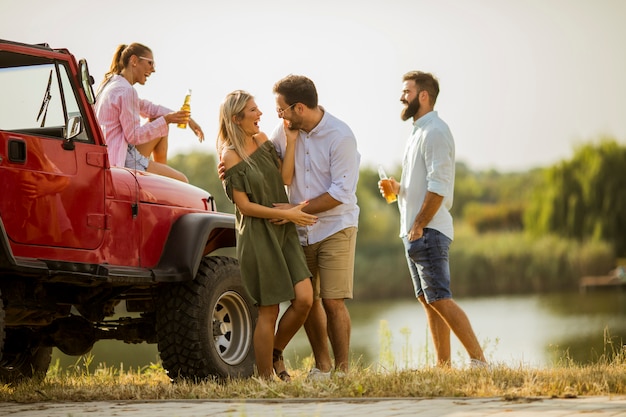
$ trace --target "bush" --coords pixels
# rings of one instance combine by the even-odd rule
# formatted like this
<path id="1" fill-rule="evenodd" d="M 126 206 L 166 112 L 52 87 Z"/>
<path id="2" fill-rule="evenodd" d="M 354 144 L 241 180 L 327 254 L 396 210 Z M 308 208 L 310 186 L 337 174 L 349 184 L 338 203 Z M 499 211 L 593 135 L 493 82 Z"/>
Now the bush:
<path id="1" fill-rule="evenodd" d="M 548 292 L 577 289 L 580 278 L 585 275 L 606 274 L 614 263 L 614 253 L 611 245 L 603 242 L 580 243 L 574 240 L 567 240 L 551 235 L 535 238 L 523 233 L 497 233 L 481 235 L 460 233 L 451 247 L 450 256 L 452 281 L 455 294 L 462 295 L 518 294 L 523 293 Z"/>
<path id="2" fill-rule="evenodd" d="M 502 294 L 521 294 L 577 290 L 580 278 L 586 275 L 604 275 L 614 266 L 615 258 L 611 244 L 600 242 L 580 243 L 574 240 L 567 240 L 551 235 L 535 238 L 521 232 L 477 234 L 467 228 L 459 227 L 450 250 L 451 283 L 454 297 Z M 401 241 L 397 238 L 396 243 L 380 242 L 357 243 L 354 291 L 357 299 L 413 298 L 414 294 Z"/>

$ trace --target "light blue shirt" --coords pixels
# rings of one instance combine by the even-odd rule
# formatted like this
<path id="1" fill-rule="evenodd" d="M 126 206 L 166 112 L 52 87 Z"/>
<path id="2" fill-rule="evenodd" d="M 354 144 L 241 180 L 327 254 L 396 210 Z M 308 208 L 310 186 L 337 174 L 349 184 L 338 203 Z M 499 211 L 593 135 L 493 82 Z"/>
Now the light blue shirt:
<path id="1" fill-rule="evenodd" d="M 305 246 L 316 243 L 348 227 L 358 227 L 359 208 L 357 204 L 356 189 L 359 176 L 360 155 L 357 149 L 356 138 L 348 125 L 325 111 L 320 123 L 308 133 L 300 130 L 296 145 L 295 156 L 295 171 L 292 183 L 288 188 L 290 203 L 296 204 L 313 199 L 327 192 L 336 200 L 343 203 L 331 209 L 317 214 L 319 221 L 312 226 L 297 226 L 301 244 Z M 270 136 L 280 157 L 284 155 L 286 147 L 286 141 L 282 120 Z"/>
<path id="2" fill-rule="evenodd" d="M 407 236 L 423 204 L 427 190 L 444 197 L 441 206 L 427 227 L 438 230 L 452 240 L 454 236 L 453 221 L 449 211 L 452 206 L 455 174 L 455 146 L 453 137 L 447 124 L 439 118 L 436 111 L 431 111 L 414 122 L 413 131 L 406 144 L 402 166 L 402 174 L 398 199 L 398 205 L 400 213 L 400 237 Z"/>

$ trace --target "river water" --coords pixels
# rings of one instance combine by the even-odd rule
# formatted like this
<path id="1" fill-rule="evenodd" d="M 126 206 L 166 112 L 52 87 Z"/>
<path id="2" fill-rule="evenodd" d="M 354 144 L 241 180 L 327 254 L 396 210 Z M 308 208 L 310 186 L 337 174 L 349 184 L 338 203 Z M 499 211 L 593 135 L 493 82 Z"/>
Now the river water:
<path id="1" fill-rule="evenodd" d="M 586 294 L 572 293 L 456 299 L 467 314 L 490 362 L 513 367 L 550 367 L 567 358 L 579 363 L 595 362 L 607 349 L 610 353 L 622 348 L 622 341 L 626 342 L 626 291 L 594 291 Z M 429 336 L 423 309 L 415 299 L 367 302 L 348 301 L 352 322 L 351 354 L 353 362 L 365 367 L 369 366 L 399 369 L 415 369 L 435 363 L 434 352 Z M 136 369 L 158 362 L 157 345 L 130 345 L 115 341 L 100 341 L 93 348 L 93 366 L 102 363 L 117 368 Z M 284 352 L 291 367 L 309 366 L 310 350 L 302 329 Z M 452 358 L 454 366 L 462 367 L 467 365 L 468 359 L 463 348 L 453 334 L 452 339 Z M 66 356 L 54 349 L 53 364 L 58 358 L 63 367 L 84 363 L 79 358 Z"/>

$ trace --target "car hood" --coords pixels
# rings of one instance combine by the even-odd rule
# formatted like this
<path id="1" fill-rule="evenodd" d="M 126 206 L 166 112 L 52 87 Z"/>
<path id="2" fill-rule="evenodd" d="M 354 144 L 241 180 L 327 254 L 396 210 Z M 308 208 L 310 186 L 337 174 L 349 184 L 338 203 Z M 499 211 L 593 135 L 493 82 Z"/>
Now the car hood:
<path id="1" fill-rule="evenodd" d="M 124 199 L 135 200 L 137 193 L 141 203 L 182 207 L 204 210 L 212 210 L 212 197 L 210 193 L 198 187 L 183 182 L 159 175 L 122 168 L 112 168 L 111 170 L 115 192 L 116 199 Z"/>

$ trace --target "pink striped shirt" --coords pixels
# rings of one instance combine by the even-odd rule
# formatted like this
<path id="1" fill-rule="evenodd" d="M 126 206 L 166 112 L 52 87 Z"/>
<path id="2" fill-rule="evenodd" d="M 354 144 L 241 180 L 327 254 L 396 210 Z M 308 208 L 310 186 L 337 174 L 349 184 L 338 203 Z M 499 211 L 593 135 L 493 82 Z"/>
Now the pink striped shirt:
<path id="1" fill-rule="evenodd" d="M 114 75 L 98 96 L 95 106 L 96 115 L 101 126 L 104 126 L 110 166 L 124 166 L 128 144 L 135 145 L 145 143 L 168 134 L 169 128 L 163 116 L 173 111 L 165 107 L 154 104 L 147 100 L 139 99 L 137 92 L 127 80 L 121 75 Z M 140 117 L 147 118 L 155 118 L 154 121 L 141 124 Z"/>

